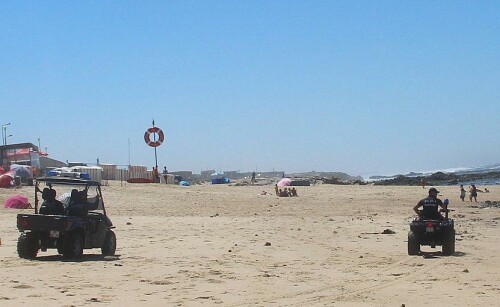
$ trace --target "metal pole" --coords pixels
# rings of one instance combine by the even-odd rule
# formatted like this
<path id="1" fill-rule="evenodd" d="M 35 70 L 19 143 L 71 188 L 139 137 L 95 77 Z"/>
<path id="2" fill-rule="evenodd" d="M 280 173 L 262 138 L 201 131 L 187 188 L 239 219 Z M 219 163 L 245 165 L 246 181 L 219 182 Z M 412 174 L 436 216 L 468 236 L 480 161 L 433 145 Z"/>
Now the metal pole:
<path id="1" fill-rule="evenodd" d="M 7 126 L 11 124 L 10 121 L 9 123 L 2 125 L 3 133 L 3 145 L 7 145 Z"/>
<path id="2" fill-rule="evenodd" d="M 128 138 L 128 163 L 129 167 L 131 165 L 130 150 L 130 138 Z"/>
<path id="3" fill-rule="evenodd" d="M 154 146 L 155 156 L 155 162 L 156 170 L 158 171 L 157 153 L 157 148 L 155 147 Z M 153 141 L 156 142 L 156 133 L 153 133 Z M 154 128 L 155 128 L 155 124 L 154 119 L 153 117 L 153 123 L 152 121 L 153 127 Z"/>
<path id="4" fill-rule="evenodd" d="M 158 169 L 157 154 L 157 152 L 156 147 L 154 148 L 155 152 L 155 164 L 157 171 Z"/>

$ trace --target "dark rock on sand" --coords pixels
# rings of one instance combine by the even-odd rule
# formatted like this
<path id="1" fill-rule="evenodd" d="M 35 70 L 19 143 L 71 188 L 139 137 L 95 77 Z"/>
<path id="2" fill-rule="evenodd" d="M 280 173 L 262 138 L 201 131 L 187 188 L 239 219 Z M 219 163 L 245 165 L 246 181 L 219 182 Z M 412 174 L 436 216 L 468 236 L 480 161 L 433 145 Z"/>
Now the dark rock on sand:
<path id="1" fill-rule="evenodd" d="M 390 229 L 386 229 L 381 233 L 384 234 L 394 234 L 397 232 L 395 232 Z"/>

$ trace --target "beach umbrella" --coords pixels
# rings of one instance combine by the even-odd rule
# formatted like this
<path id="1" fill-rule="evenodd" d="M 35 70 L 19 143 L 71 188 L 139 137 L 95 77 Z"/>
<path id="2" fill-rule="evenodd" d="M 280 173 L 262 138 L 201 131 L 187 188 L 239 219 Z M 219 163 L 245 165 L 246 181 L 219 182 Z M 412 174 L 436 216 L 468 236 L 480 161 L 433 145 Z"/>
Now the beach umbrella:
<path id="1" fill-rule="evenodd" d="M 5 208 L 20 209 L 26 209 L 31 208 L 31 205 L 26 197 L 21 195 L 15 195 L 10 197 L 5 200 L 4 205 Z"/>
<path id="2" fill-rule="evenodd" d="M 18 176 L 24 179 L 33 177 L 32 176 L 32 171 L 30 166 L 20 165 L 11 165 L 10 170 L 16 171 L 15 172 L 15 176 Z"/>
<path id="3" fill-rule="evenodd" d="M 289 178 L 284 178 L 280 180 L 277 184 L 279 186 L 291 186 L 292 180 Z"/>

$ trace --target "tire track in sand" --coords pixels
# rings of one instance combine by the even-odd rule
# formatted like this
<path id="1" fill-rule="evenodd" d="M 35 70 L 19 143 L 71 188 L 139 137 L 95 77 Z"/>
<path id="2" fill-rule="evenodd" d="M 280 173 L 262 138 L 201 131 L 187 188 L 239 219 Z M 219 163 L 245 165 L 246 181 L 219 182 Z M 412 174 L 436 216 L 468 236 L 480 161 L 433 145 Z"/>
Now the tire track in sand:
<path id="1" fill-rule="evenodd" d="M 416 274 L 421 274 L 432 269 L 440 264 L 438 262 L 431 265 L 425 265 L 418 269 L 414 266 L 411 266 L 411 270 L 407 274 L 403 273 L 392 280 L 367 286 L 356 290 L 350 290 L 346 293 L 340 293 L 332 296 L 330 292 L 336 288 L 341 289 L 343 285 L 347 284 L 352 281 L 340 280 L 324 286 L 310 290 L 302 291 L 280 295 L 266 297 L 259 300 L 253 299 L 227 305 L 231 307 L 264 304 L 276 304 L 282 306 L 304 306 L 310 304 L 325 302 L 331 302 L 354 296 L 377 289 L 381 289 L 389 287 L 397 283 L 402 280 L 409 278 Z M 375 270 L 371 273 L 363 276 L 363 280 L 359 280 L 359 282 L 364 282 L 364 280 L 376 277 L 383 272 L 387 272 L 395 268 L 398 268 L 403 265 L 417 265 L 417 259 L 422 259 L 420 258 L 407 256 L 403 259 L 395 262 L 387 266 Z M 286 300 L 294 299 L 294 303 L 280 302 Z M 320 294 L 325 292 L 325 296 Z"/>
<path id="2" fill-rule="evenodd" d="M 383 272 L 390 274 L 391 269 L 398 268 L 402 265 L 407 265 L 400 268 L 399 272 L 405 271 L 405 272 L 395 274 L 393 279 L 385 281 L 370 281 L 371 284 L 357 289 L 344 289 L 340 294 L 332 295 L 328 292 L 336 286 L 336 285 L 322 287 L 316 291 L 309 291 L 312 293 L 304 293 L 296 297 L 298 300 L 292 303 L 286 304 L 278 304 L 282 306 L 301 306 L 330 303 L 342 301 L 351 298 L 355 298 L 365 293 L 380 290 L 394 286 L 402 281 L 410 279 L 415 276 L 418 276 L 430 271 L 435 271 L 435 268 L 442 265 L 442 259 L 438 259 L 433 263 L 429 264 L 425 264 L 420 267 L 414 266 L 423 258 L 407 256 L 407 258 L 395 263 L 389 267 L 385 267 L 367 275 L 365 275 L 365 280 L 376 278 Z M 366 281 L 359 280 L 362 283 L 366 283 Z"/>

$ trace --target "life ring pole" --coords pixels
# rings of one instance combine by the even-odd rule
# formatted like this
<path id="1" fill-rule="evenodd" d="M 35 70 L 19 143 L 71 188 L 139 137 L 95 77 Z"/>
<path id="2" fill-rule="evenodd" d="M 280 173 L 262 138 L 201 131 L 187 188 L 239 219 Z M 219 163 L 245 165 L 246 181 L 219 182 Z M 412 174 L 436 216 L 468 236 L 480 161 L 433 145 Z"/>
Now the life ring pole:
<path id="1" fill-rule="evenodd" d="M 153 117 L 152 126 L 152 127 L 147 129 L 144 135 L 144 140 L 148 146 L 153 147 L 154 147 L 155 159 L 155 164 L 154 168 L 158 171 L 158 162 L 157 151 L 156 147 L 160 146 L 163 142 L 165 137 L 163 131 L 159 128 L 155 126 L 155 122 Z M 153 134 L 153 139 L 151 139 L 151 134 Z"/>
<path id="2" fill-rule="evenodd" d="M 158 167 L 157 154 L 157 146 L 154 147 L 155 157 L 155 161 L 156 171 L 158 171 Z M 156 133 L 154 133 L 153 136 L 153 141 L 156 142 Z M 152 122 L 153 128 L 155 128 L 155 124 L 154 117 Z"/>

